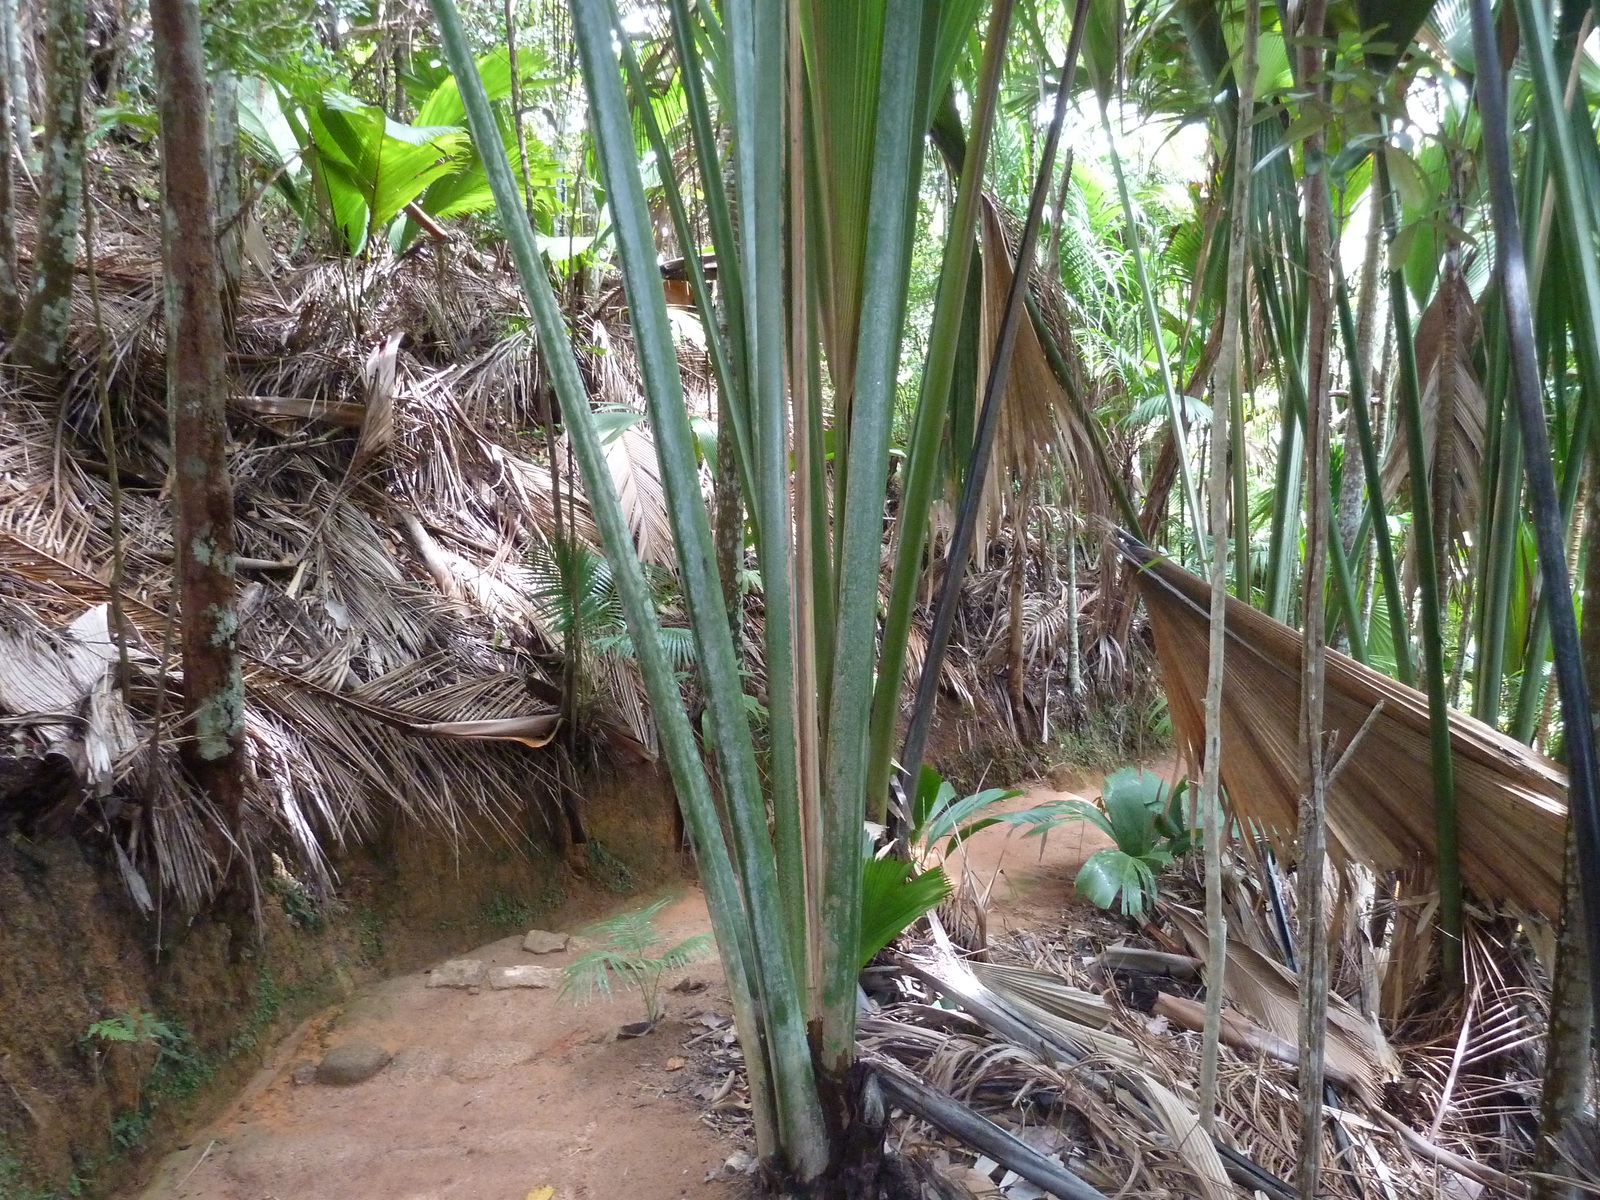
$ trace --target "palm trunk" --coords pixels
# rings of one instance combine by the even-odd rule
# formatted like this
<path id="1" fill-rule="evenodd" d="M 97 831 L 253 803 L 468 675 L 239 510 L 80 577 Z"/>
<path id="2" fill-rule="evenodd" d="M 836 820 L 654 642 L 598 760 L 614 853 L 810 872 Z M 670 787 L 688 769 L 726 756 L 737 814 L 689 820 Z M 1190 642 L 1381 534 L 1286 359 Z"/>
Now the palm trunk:
<path id="1" fill-rule="evenodd" d="M 85 123 L 82 101 L 87 82 L 84 0 L 48 0 L 45 61 L 46 109 L 44 128 L 44 163 L 37 210 L 37 235 L 29 293 L 12 356 L 23 364 L 47 373 L 59 369 L 69 330 L 72 290 L 82 210 L 82 161 L 85 150 Z"/>
<path id="2" fill-rule="evenodd" d="M 1581 894 L 1575 817 L 1569 817 L 1565 850 L 1563 899 L 1546 1042 L 1538 1144 L 1535 1153 L 1531 1200 L 1579 1200 L 1584 1192 L 1557 1179 L 1569 1175 L 1559 1144 L 1587 1103 L 1592 1067 L 1593 998 L 1589 990 L 1590 968 Z M 1591 489 L 1590 495 L 1584 583 L 1584 614 L 1600 614 L 1600 548 L 1594 533 L 1600 529 L 1600 490 Z M 1600 719 L 1593 697 L 1600 694 L 1600 618 L 1583 620 L 1581 633 L 1583 654 L 1590 685 L 1591 719 Z"/>
<path id="3" fill-rule="evenodd" d="M 1082 671 L 1082 658 L 1080 646 L 1077 560 L 1078 556 L 1078 534 L 1074 516 L 1069 514 L 1066 521 L 1066 539 L 1067 577 L 1066 583 L 1068 662 L 1068 686 L 1073 702 L 1073 711 L 1076 715 L 1083 690 Z"/>
<path id="4" fill-rule="evenodd" d="M 233 497 L 227 458 L 228 441 L 220 267 L 214 228 L 208 99 L 197 0 L 152 0 L 151 8 L 162 147 L 169 398 L 172 425 L 176 562 L 181 605 L 185 709 L 192 736 L 184 745 L 188 768 L 239 840 L 244 792 L 244 692 L 236 646 Z"/>

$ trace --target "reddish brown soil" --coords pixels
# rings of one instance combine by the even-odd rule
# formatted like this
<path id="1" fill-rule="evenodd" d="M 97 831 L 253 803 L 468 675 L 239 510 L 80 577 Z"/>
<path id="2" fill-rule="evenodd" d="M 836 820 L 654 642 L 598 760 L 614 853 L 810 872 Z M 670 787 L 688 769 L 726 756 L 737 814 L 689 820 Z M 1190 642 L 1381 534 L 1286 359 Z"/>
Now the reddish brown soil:
<path id="1" fill-rule="evenodd" d="M 139 1200 L 544 1200 L 543 1187 L 554 1188 L 553 1200 L 626 1196 L 633 1200 L 730 1197 L 748 1192 L 746 1180 L 707 1180 L 741 1144 L 714 1131 L 701 1117 L 718 1066 L 707 1061 L 702 1013 L 728 1014 L 727 996 L 714 960 L 675 974 L 707 983 L 695 994 L 668 993 L 669 1020 L 645 1039 L 615 1040 L 616 1027 L 643 1014 L 636 994 L 578 1006 L 547 990 L 465 991 L 425 988 L 425 974 L 405 975 L 374 986 L 302 1026 L 223 1116 L 168 1159 Z M 1092 826 L 1072 822 L 1040 841 L 997 827 L 978 835 L 947 865 L 991 896 L 990 932 L 1056 925 L 1065 910 L 1081 904 L 1071 889 L 1076 867 L 1108 841 Z M 343 1042 L 372 1042 L 398 1055 L 388 1068 L 364 1084 L 343 1088 L 294 1084 L 294 1067 Z M 668 907 L 661 922 L 671 940 L 709 929 L 703 899 L 691 889 Z M 1099 792 L 1099 775 L 1037 783 L 1012 805 L 1019 807 L 1073 795 L 1090 801 Z M 509 937 L 474 953 L 494 965 L 535 962 L 560 967 L 571 954 L 534 957 Z"/>

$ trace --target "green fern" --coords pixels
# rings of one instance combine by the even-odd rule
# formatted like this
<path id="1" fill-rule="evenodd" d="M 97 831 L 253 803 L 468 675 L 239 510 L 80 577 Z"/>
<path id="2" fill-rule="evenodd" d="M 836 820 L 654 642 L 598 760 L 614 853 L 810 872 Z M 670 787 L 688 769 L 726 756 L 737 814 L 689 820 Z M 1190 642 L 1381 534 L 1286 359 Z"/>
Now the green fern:
<path id="1" fill-rule="evenodd" d="M 715 944 L 710 934 L 696 934 L 657 954 L 663 934 L 654 921 L 669 901 L 664 899 L 649 906 L 599 921 L 587 930 L 584 936 L 602 942 L 566 965 L 561 996 L 580 1002 L 597 995 L 609 1000 L 614 986 L 641 992 L 646 1008 L 646 1020 L 653 1025 L 665 1014 L 660 999 L 661 976 L 667 971 L 683 967 L 711 953 Z"/>

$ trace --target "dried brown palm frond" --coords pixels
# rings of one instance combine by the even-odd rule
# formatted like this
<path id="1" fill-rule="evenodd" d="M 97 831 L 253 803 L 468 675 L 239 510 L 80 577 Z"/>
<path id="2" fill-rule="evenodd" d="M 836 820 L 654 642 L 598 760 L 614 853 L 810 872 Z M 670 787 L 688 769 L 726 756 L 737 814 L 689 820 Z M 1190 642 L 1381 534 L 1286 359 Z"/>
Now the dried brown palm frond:
<path id="1" fill-rule="evenodd" d="M 1440 547 L 1456 547 L 1473 530 L 1481 500 L 1482 461 L 1485 448 L 1487 401 L 1469 352 L 1478 335 L 1478 309 L 1462 272 L 1453 257 L 1448 260 L 1436 291 L 1418 323 L 1414 346 L 1422 389 L 1421 406 L 1425 455 Z M 1385 451 L 1381 480 L 1386 500 L 1393 501 L 1409 481 L 1409 461 L 1405 423 L 1400 421 Z"/>
<path id="2" fill-rule="evenodd" d="M 642 560 L 667 569 L 676 565 L 671 527 L 653 439 L 647 430 L 636 423 L 621 431 L 606 447 L 606 461 L 629 528 Z"/>
<path id="3" fill-rule="evenodd" d="M 1226 948 L 1226 971 L 1223 983 L 1224 995 L 1262 1027 L 1292 1047 L 1298 1038 L 1299 990 L 1298 975 L 1259 950 L 1231 937 Z M 1368 1104 L 1377 1101 L 1384 1084 L 1396 1078 L 1399 1065 L 1380 1030 L 1339 996 L 1329 995 L 1326 1056 L 1331 1076 L 1352 1081 Z M 1193 955 L 1206 962 L 1209 943 L 1202 915 L 1171 905 L 1167 910 Z"/>
<path id="4" fill-rule="evenodd" d="M 1369 730 L 1328 787 L 1328 847 L 1338 863 L 1358 862 L 1379 874 L 1430 864 L 1433 842 L 1428 708 L 1425 695 L 1331 651 L 1327 671 L 1326 727 L 1337 735 L 1334 762 L 1377 709 Z M 1491 901 L 1512 901 L 1527 912 L 1554 919 L 1560 908 L 1566 777 L 1560 766 L 1461 712 L 1451 712 L 1463 878 L 1473 894 Z M 1291 857 L 1299 790 L 1297 756 L 1301 640 L 1298 632 L 1231 598 L 1228 602 L 1229 652 L 1223 687 L 1223 783 L 1235 814 L 1260 825 L 1283 857 Z M 1130 541 L 1127 552 L 1141 567 L 1135 577 L 1148 609 L 1175 730 L 1191 755 L 1198 754 L 1203 734 L 1201 703 L 1205 685 L 1209 596 L 1206 582 Z"/>
<path id="5" fill-rule="evenodd" d="M 1110 516 L 1110 499 L 1104 483 L 1095 468 L 1091 435 L 1054 374 L 1031 322 L 1024 320 L 1019 324 L 996 434 L 996 463 L 987 476 L 979 529 L 992 529 L 1015 518 L 1011 482 L 1025 478 L 1036 478 L 1054 466 L 1074 481 L 1086 512 Z M 980 349 L 977 379 L 988 378 L 988 348 L 994 345 L 1011 278 L 1011 240 L 1007 219 L 997 201 L 985 195 L 980 225 L 983 271 Z M 979 562 L 985 557 L 981 543 L 975 553 Z"/>

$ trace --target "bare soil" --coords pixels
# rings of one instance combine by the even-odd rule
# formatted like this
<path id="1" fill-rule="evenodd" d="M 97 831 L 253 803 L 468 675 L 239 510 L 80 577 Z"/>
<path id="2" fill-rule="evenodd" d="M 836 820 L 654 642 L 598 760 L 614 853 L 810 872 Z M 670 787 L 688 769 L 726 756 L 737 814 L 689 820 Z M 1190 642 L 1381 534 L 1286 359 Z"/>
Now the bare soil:
<path id="1" fill-rule="evenodd" d="M 709 960 L 668 977 L 694 992 L 668 991 L 668 1019 L 646 1038 L 617 1039 L 617 1028 L 644 1015 L 636 993 L 579 1005 L 550 991 L 426 988 L 426 973 L 407 974 L 373 986 L 301 1025 L 222 1116 L 166 1160 L 138 1200 L 568 1200 L 621 1196 L 644 1200 L 746 1196 L 751 1182 L 723 1167 L 730 1155 L 750 1149 L 734 1092 L 708 1113 L 735 1050 L 713 1026 L 730 1012 L 717 963 Z M 1076 867 L 1108 842 L 1095 827 L 1071 822 L 1041 839 L 1019 837 L 1001 826 L 981 833 L 948 864 L 953 875 L 964 872 L 991 897 L 990 931 L 1051 927 L 1080 902 L 1071 888 Z M 371 1042 L 396 1055 L 371 1081 L 347 1088 L 294 1083 L 294 1075 L 335 1045 Z M 693 888 L 679 894 L 660 921 L 672 941 L 710 928 L 702 896 Z M 494 966 L 530 963 L 560 967 L 575 953 L 532 956 L 513 937 L 491 943 L 472 954 Z M 1098 795 L 1098 775 L 1035 783 L 1014 805 Z"/>

